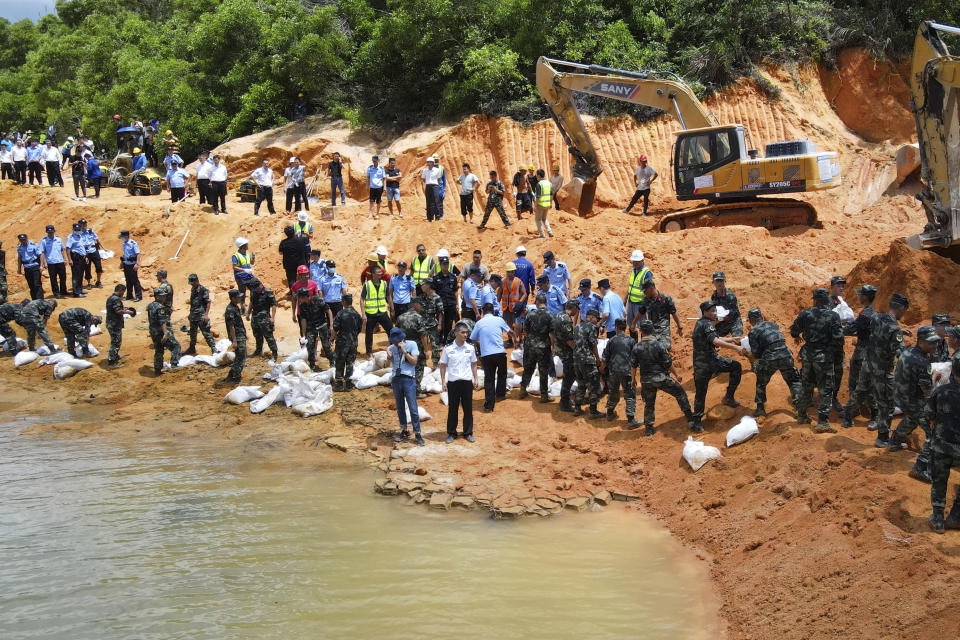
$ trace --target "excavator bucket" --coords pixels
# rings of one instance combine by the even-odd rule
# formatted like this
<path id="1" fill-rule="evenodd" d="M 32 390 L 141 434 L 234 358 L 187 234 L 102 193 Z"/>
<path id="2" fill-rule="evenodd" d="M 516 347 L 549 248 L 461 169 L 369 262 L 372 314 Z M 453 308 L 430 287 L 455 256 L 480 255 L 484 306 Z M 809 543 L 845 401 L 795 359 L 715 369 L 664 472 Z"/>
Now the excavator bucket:
<path id="1" fill-rule="evenodd" d="M 579 216 L 587 217 L 593 214 L 593 207 L 597 186 L 596 178 L 585 181 L 583 181 L 578 178 L 574 178 L 571 182 L 580 187 L 580 194 L 577 211 Z"/>

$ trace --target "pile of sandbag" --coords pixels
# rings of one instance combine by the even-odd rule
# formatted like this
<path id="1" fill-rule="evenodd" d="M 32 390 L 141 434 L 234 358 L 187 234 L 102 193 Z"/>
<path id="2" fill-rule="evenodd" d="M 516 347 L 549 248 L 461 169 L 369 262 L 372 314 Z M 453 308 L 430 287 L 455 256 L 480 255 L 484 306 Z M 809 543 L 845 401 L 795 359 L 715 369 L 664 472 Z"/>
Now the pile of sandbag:
<path id="1" fill-rule="evenodd" d="M 53 377 L 58 380 L 63 380 L 73 376 L 78 372 L 92 367 L 94 363 L 84 360 L 71 357 L 54 364 L 53 371 Z"/>
<path id="2" fill-rule="evenodd" d="M 178 368 L 181 368 L 198 364 L 204 364 L 215 368 L 232 365 L 235 360 L 236 356 L 234 352 L 228 350 L 232 342 L 227 338 L 223 338 L 215 343 L 213 354 L 188 355 L 181 357 L 178 363 Z"/>
<path id="3" fill-rule="evenodd" d="M 251 413 L 261 413 L 274 404 L 283 403 L 296 414 L 302 417 L 317 415 L 326 411 L 333 406 L 333 393 L 330 383 L 333 372 L 332 368 L 322 372 L 303 372 L 284 367 L 281 363 L 274 365 L 269 373 L 264 375 L 264 379 L 275 381 L 276 385 L 265 393 L 259 387 L 238 387 L 227 394 L 226 401 L 237 405 L 249 401 Z"/>

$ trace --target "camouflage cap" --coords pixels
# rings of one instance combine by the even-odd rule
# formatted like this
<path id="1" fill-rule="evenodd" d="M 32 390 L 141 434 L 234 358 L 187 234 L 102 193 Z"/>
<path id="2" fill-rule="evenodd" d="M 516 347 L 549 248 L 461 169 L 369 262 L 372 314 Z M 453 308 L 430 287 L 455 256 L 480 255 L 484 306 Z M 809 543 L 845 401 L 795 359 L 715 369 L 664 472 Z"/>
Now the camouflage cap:
<path id="1" fill-rule="evenodd" d="M 937 314 L 933 314 L 932 319 L 932 324 L 935 325 L 945 324 L 949 325 L 951 322 L 951 318 L 949 314 L 943 313 L 939 313 Z"/>
<path id="2" fill-rule="evenodd" d="M 650 334 L 654 331 L 654 327 L 653 323 L 649 320 L 641 320 L 638 325 L 641 332 L 646 334 Z"/>
<path id="3" fill-rule="evenodd" d="M 712 275 L 712 279 L 715 281 L 720 280 L 725 281 L 725 273 L 722 271 L 715 271 Z"/>
<path id="4" fill-rule="evenodd" d="M 762 313 L 760 308 L 753 308 L 749 310 L 747 315 L 748 319 L 757 320 L 762 318 Z"/>
<path id="5" fill-rule="evenodd" d="M 908 298 L 904 295 L 900 293 L 895 293 L 891 296 L 889 304 L 895 306 L 905 308 L 909 308 L 909 302 Z"/>
<path id="6" fill-rule="evenodd" d="M 878 290 L 874 285 L 866 284 L 854 290 L 857 295 L 863 295 L 871 298 L 875 296 Z"/>
<path id="7" fill-rule="evenodd" d="M 824 300 L 829 301 L 830 295 L 828 290 L 823 288 L 818 288 L 813 291 L 812 296 L 814 300 Z"/>
<path id="8" fill-rule="evenodd" d="M 199 279 L 197 274 L 193 273 L 190 273 L 188 277 L 188 281 L 191 282 L 197 282 Z"/>
<path id="9" fill-rule="evenodd" d="M 568 310 L 573 309 L 579 309 L 580 305 L 579 300 L 575 299 L 570 299 L 564 304 L 564 308 Z"/>
<path id="10" fill-rule="evenodd" d="M 956 339 L 960 340 L 960 325 L 956 325 L 947 330 L 948 337 L 952 337 Z"/>
<path id="11" fill-rule="evenodd" d="M 535 297 L 535 303 L 539 303 L 546 304 L 547 300 L 547 296 L 543 293 L 538 293 Z"/>
<path id="12" fill-rule="evenodd" d="M 830 280 L 830 285 L 832 286 L 838 284 L 846 284 L 846 279 L 842 276 L 833 276 Z"/>
<path id="13" fill-rule="evenodd" d="M 587 317 L 595 317 L 599 319 L 600 318 L 600 314 L 598 310 L 592 308 L 587 311 L 586 314 Z"/>
<path id="14" fill-rule="evenodd" d="M 422 305 L 423 303 L 423 298 L 419 296 L 413 296 L 410 301 L 410 304 L 418 304 Z"/>
<path id="15" fill-rule="evenodd" d="M 157 277 L 167 277 L 167 272 L 165 269 L 161 269 L 156 272 Z"/>
<path id="16" fill-rule="evenodd" d="M 924 341 L 929 342 L 938 342 L 942 339 L 936 334 L 936 330 L 933 326 L 927 325 L 923 325 L 917 329 L 917 341 L 920 342 Z"/>
<path id="17" fill-rule="evenodd" d="M 705 313 L 710 310 L 718 306 L 712 301 L 703 301 L 699 306 L 701 313 Z"/>
<path id="18" fill-rule="evenodd" d="M 433 288 L 434 284 L 433 280 L 431 277 L 427 277 L 421 282 L 421 286 L 426 285 L 432 288 Z"/>
<path id="19" fill-rule="evenodd" d="M 233 289 L 229 290 L 228 295 L 230 299 L 239 298 L 243 297 L 243 295 L 241 291 L 237 289 Z"/>

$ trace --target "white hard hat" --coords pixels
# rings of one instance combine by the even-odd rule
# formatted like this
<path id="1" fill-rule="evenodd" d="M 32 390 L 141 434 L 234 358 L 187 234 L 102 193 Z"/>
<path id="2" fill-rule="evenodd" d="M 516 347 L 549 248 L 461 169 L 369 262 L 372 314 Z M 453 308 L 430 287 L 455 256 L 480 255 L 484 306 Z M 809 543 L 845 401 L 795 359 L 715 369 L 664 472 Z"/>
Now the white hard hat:
<path id="1" fill-rule="evenodd" d="M 288 163 L 293 163 L 297 162 L 297 158 L 295 157 L 290 157 Z"/>
<path id="2" fill-rule="evenodd" d="M 308 217 L 307 213 L 304 211 L 300 211 L 297 216 L 299 222 L 306 222 Z"/>
<path id="3" fill-rule="evenodd" d="M 525 246 L 521 245 L 519 245 L 516 249 L 516 253 L 526 252 L 527 250 Z"/>
<path id="4" fill-rule="evenodd" d="M 450 256 L 449 252 L 447 249 L 443 248 L 437 252 L 437 258 L 449 258 Z"/>
<path id="5" fill-rule="evenodd" d="M 376 252 L 379 255 L 387 255 L 388 253 L 387 249 L 382 245 L 381 245 L 377 247 Z"/>
<path id="6" fill-rule="evenodd" d="M 236 247 L 239 248 L 243 247 L 245 245 L 249 244 L 249 242 L 246 238 L 242 237 L 238 237 L 235 241 Z"/>
<path id="7" fill-rule="evenodd" d="M 644 255 L 642 251 L 638 249 L 633 251 L 630 257 L 630 261 L 644 261 Z"/>
<path id="8" fill-rule="evenodd" d="M 426 161 L 431 162 L 436 162 L 436 158 L 432 156 L 428 156 L 426 160 Z"/>
<path id="9" fill-rule="evenodd" d="M 68 136 L 67 139 L 68 141 L 72 142 L 74 141 L 74 137 L 72 136 Z"/>

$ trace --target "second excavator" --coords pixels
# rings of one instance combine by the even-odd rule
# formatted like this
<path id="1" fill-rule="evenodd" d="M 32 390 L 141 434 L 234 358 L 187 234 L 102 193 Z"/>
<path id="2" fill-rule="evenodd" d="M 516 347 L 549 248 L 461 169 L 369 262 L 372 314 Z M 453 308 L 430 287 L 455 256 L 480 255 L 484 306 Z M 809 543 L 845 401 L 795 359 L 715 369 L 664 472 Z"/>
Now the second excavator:
<path id="1" fill-rule="evenodd" d="M 788 198 L 764 198 L 759 196 L 804 192 L 834 188 L 842 183 L 837 152 L 821 152 L 808 140 L 777 142 L 766 145 L 765 158 L 748 146 L 749 135 L 741 124 L 720 124 L 679 78 L 660 77 L 652 72 L 636 72 L 575 63 L 541 57 L 537 66 L 537 86 L 575 160 L 573 168 L 573 186 L 580 189 L 578 212 L 582 215 L 592 214 L 597 179 L 603 169 L 575 102 L 575 93 L 589 94 L 657 108 L 677 118 L 682 128 L 673 147 L 673 182 L 678 200 L 707 200 L 705 205 L 666 214 L 659 222 L 659 231 L 673 231 L 696 227 L 742 224 L 772 229 L 795 225 L 816 225 L 816 210 L 805 201 Z"/>

